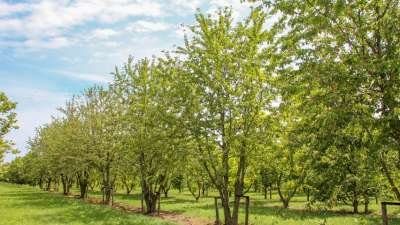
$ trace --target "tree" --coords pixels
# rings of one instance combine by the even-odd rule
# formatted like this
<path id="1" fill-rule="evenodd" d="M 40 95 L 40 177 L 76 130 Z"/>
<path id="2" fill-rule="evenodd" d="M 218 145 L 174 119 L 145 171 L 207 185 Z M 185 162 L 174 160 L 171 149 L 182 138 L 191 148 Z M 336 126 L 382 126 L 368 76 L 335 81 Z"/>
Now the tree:
<path id="1" fill-rule="evenodd" d="M 363 133 L 368 135 L 368 139 L 374 141 L 368 148 L 378 151 L 377 159 L 381 165 L 382 171 L 391 187 L 396 198 L 400 200 L 400 191 L 393 171 L 398 171 L 399 133 L 400 129 L 399 104 L 399 59 L 400 6 L 398 1 L 383 0 L 357 1 L 293 1 L 264 1 L 266 8 L 279 18 L 279 22 L 275 24 L 273 30 L 282 36 L 277 39 L 274 57 L 279 73 L 286 79 L 288 88 L 286 94 L 299 99 L 307 117 L 314 119 L 315 128 L 319 129 L 329 126 L 330 130 L 324 129 L 317 133 L 330 138 L 329 133 L 333 133 L 341 129 L 347 129 L 344 125 L 352 120 L 357 120 L 361 122 Z M 328 149 L 327 145 L 322 148 Z"/>
<path id="2" fill-rule="evenodd" d="M 16 123 L 16 114 L 14 111 L 16 107 L 16 103 L 9 100 L 7 96 L 4 93 L 0 91 L 0 163 L 2 162 L 5 152 L 12 150 L 12 143 L 9 141 L 5 140 L 5 135 L 11 131 L 12 129 L 16 129 L 17 128 Z"/>
<path id="3" fill-rule="evenodd" d="M 258 10 L 253 10 L 250 16 L 243 22 L 233 26 L 231 12 L 228 8 L 219 12 L 214 20 L 211 16 L 205 16 L 199 12 L 196 16 L 197 25 L 192 28 L 193 38 L 185 40 L 186 45 L 177 51 L 185 58 L 181 95 L 185 103 L 183 112 L 185 125 L 197 146 L 198 157 L 213 184 L 217 189 L 221 198 L 224 211 L 225 225 L 238 225 L 239 202 L 244 190 L 244 181 L 249 163 L 248 158 L 257 153 L 260 131 L 266 116 L 266 112 L 271 96 L 269 96 L 267 83 L 268 73 L 264 70 L 267 60 L 262 53 L 269 35 L 264 29 L 265 14 Z M 231 209 L 229 202 L 229 187 L 232 182 L 234 186 L 234 203 Z M 235 173 L 233 181 L 228 177 L 231 172 Z"/>
<path id="4" fill-rule="evenodd" d="M 89 137 L 88 141 L 91 143 L 85 148 L 90 150 L 85 154 L 90 154 L 90 160 L 93 166 L 94 165 L 101 175 L 102 190 L 103 192 L 105 204 L 112 204 L 112 197 L 115 187 L 116 177 L 118 173 L 118 167 L 122 158 L 122 146 L 123 133 L 121 120 L 123 108 L 119 100 L 119 96 L 114 92 L 113 86 L 110 85 L 107 89 L 97 86 L 87 89 L 83 96 L 80 112 L 81 111 L 83 115 L 83 122 L 86 133 Z M 78 176 L 80 184 L 82 181 L 86 189 L 89 182 L 89 173 L 88 168 L 84 168 Z"/>
<path id="5" fill-rule="evenodd" d="M 153 60 L 145 59 L 134 62 L 131 57 L 121 71 L 118 68 L 115 73 L 115 89 L 125 106 L 123 115 L 124 135 L 126 155 L 131 163 L 131 169 L 139 171 L 142 194 L 146 207 L 146 214 L 153 214 L 156 210 L 156 204 L 162 189 L 167 187 L 174 167 L 179 160 L 179 156 L 183 150 L 180 146 L 180 132 L 176 125 L 177 117 L 171 83 L 175 78 L 175 70 L 177 61 L 168 57 L 163 60 Z"/>

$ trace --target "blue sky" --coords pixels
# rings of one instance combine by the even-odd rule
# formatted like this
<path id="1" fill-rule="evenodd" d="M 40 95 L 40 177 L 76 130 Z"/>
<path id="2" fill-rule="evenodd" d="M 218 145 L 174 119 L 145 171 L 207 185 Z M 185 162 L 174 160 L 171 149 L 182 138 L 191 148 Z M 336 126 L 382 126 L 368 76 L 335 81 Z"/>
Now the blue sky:
<path id="1" fill-rule="evenodd" d="M 184 25 L 194 24 L 194 14 L 198 7 L 202 12 L 211 13 L 220 7 L 231 6 L 236 17 L 241 17 L 247 14 L 250 5 L 242 3 L 238 0 L 101 0 L 38 0 L 24 1 L 0 0 L 0 91 L 4 92 L 14 101 L 18 102 L 17 109 L 19 129 L 11 132 L 6 138 L 14 141 L 21 154 L 26 153 L 26 142 L 30 136 L 34 135 L 35 128 L 51 120 L 51 115 L 57 115 L 56 108 L 62 106 L 66 100 L 74 94 L 80 93 L 84 88 L 97 84 L 106 84 L 111 78 L 110 72 L 117 66 L 123 64 L 130 54 L 136 58 L 148 57 L 160 54 L 161 50 L 173 49 L 173 45 L 179 45 L 183 42 Z M 6 155 L 6 162 L 11 160 L 16 156 Z"/>

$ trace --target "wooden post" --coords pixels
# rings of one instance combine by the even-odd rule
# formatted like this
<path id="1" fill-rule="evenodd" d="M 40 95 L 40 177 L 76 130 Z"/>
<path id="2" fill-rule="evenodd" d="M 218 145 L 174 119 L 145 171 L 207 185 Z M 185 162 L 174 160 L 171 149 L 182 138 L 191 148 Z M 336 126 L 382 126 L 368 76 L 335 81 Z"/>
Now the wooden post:
<path id="1" fill-rule="evenodd" d="M 249 196 L 244 196 L 246 200 L 245 209 L 245 225 L 249 225 L 248 220 L 249 222 L 249 206 L 250 200 Z"/>
<path id="2" fill-rule="evenodd" d="M 105 190 L 104 185 L 102 188 L 102 204 L 106 203 L 105 202 L 105 192 L 104 194 Z"/>
<path id="3" fill-rule="evenodd" d="M 382 201 L 384 202 L 381 202 L 382 215 L 383 225 L 387 225 L 389 224 L 388 220 L 387 209 L 387 205 L 393 205 L 400 206 L 400 202 L 388 202 Z"/>
<path id="4" fill-rule="evenodd" d="M 219 215 L 218 202 L 218 197 L 213 198 L 215 199 L 215 203 L 216 217 L 215 225 L 220 225 Z"/>
<path id="5" fill-rule="evenodd" d="M 159 217 L 160 213 L 160 201 L 161 197 L 159 196 L 161 196 L 160 192 L 157 193 L 158 201 L 158 205 L 157 214 Z"/>
<path id="6" fill-rule="evenodd" d="M 111 207 L 113 205 L 114 199 L 114 190 L 115 189 L 111 188 Z"/>
<path id="7" fill-rule="evenodd" d="M 382 211 L 382 215 L 383 225 L 388 225 L 388 221 L 387 210 L 386 203 L 384 202 L 381 203 Z"/>
<path id="8" fill-rule="evenodd" d="M 142 191 L 141 198 L 141 212 L 144 213 L 144 198 L 143 193 Z"/>

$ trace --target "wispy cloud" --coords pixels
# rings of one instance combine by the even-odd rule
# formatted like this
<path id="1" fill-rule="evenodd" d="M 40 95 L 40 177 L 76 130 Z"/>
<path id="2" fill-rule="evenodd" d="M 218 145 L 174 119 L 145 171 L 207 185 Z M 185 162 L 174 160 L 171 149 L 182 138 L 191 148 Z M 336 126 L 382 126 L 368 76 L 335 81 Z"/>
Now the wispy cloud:
<path id="1" fill-rule="evenodd" d="M 93 21 L 100 24 L 112 24 L 126 19 L 133 16 L 160 17 L 165 14 L 160 3 L 156 1 L 143 1 L 139 0 L 135 1 L 123 0 L 104 0 L 100 1 L 88 0 L 77 0 L 73 1 L 57 0 L 42 0 L 24 4 L 0 2 L 0 36 L 16 36 L 27 40 L 34 45 L 24 45 L 24 41 L 20 44 L 25 47 L 33 47 L 42 46 L 41 41 L 58 40 L 53 38 L 64 37 L 66 33 L 77 27 Z M 110 29 L 97 29 L 93 35 L 100 38 L 108 37 L 113 34 Z M 65 47 L 65 44 L 53 44 L 54 47 Z"/>
<path id="2" fill-rule="evenodd" d="M 4 2 L 0 2 L 0 17 L 11 15 L 17 13 L 26 12 L 31 10 L 31 5 L 26 3 L 19 3 L 11 4 Z"/>
<path id="3" fill-rule="evenodd" d="M 164 31 L 169 29 L 173 27 L 173 25 L 167 23 L 161 22 L 157 22 L 142 20 L 138 20 L 140 21 L 137 21 L 128 25 L 126 29 L 127 31 L 138 32 L 155 32 Z"/>
<path id="4" fill-rule="evenodd" d="M 51 37 L 53 38 L 43 39 L 29 39 L 23 42 L 24 46 L 31 49 L 55 49 L 69 46 L 72 42 L 72 41 L 65 37 Z"/>
<path id="5" fill-rule="evenodd" d="M 104 40 L 117 35 L 118 33 L 118 32 L 112 29 L 94 29 L 89 36 L 89 39 L 100 39 Z"/>
<path id="6" fill-rule="evenodd" d="M 111 81 L 112 79 L 112 75 L 110 74 L 106 74 L 102 75 L 100 74 L 84 73 L 71 71 L 63 70 L 49 70 L 49 71 L 59 75 L 61 75 L 74 79 L 96 82 L 101 83 L 107 83 Z"/>

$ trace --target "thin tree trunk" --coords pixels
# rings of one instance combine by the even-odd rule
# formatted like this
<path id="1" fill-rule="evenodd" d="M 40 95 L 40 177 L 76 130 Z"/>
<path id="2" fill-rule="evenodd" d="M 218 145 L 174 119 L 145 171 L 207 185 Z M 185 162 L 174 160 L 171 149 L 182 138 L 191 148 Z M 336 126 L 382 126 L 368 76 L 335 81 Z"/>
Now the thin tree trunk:
<path id="1" fill-rule="evenodd" d="M 380 160 L 383 172 L 389 183 L 391 187 L 391 188 L 395 195 L 397 200 L 400 201 L 400 192 L 396 185 L 388 168 L 385 158 L 384 153 L 381 153 L 381 160 Z"/>
<path id="2" fill-rule="evenodd" d="M 83 199 L 87 196 L 88 185 L 89 181 L 89 174 L 85 171 L 84 170 L 83 174 L 78 173 L 77 177 L 78 177 L 79 186 L 80 192 L 80 198 Z"/>
<path id="3" fill-rule="evenodd" d="M 264 199 L 267 199 L 267 193 L 268 191 L 267 186 L 263 186 Z"/>
<path id="4" fill-rule="evenodd" d="M 368 196 L 365 196 L 364 199 L 364 213 L 367 214 L 369 213 L 369 200 Z"/>
<path id="5" fill-rule="evenodd" d="M 286 199 L 283 195 L 281 191 L 281 175 L 278 176 L 277 185 L 278 193 L 281 201 L 283 204 L 283 206 L 284 208 L 288 208 L 289 206 L 289 195 Z"/>

